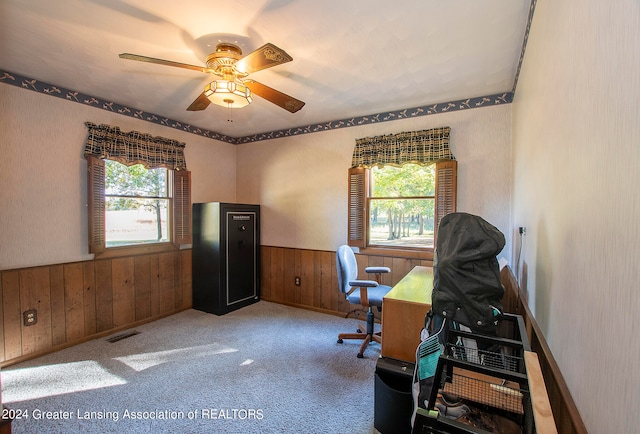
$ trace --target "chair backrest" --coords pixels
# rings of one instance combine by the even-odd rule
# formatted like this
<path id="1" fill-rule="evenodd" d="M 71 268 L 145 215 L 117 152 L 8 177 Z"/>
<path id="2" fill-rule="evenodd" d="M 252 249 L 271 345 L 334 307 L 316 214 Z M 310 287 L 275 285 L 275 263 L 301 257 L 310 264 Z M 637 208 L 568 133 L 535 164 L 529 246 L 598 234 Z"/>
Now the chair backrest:
<path id="1" fill-rule="evenodd" d="M 339 288 L 341 292 L 346 294 L 351 288 L 349 282 L 357 279 L 358 267 L 355 255 L 350 246 L 346 245 L 342 245 L 337 249 L 336 256 L 336 263 Z"/>

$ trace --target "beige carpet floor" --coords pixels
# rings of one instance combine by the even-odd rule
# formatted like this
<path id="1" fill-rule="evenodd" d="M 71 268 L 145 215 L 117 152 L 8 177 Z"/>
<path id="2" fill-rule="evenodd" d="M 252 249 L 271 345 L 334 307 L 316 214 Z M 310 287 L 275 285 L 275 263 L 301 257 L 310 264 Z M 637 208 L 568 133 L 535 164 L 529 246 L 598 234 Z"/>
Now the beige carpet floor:
<path id="1" fill-rule="evenodd" d="M 3 369 L 2 373 L 3 405 L 23 415 L 13 422 L 13 433 L 127 432 L 132 433 L 372 433 L 374 417 L 374 373 L 380 345 L 371 344 L 363 359 L 355 358 L 360 342 L 335 343 L 339 332 L 355 331 L 358 321 L 261 301 L 255 304 L 221 316 L 190 310 L 132 329 L 136 334 L 113 343 L 104 338 L 91 341 Z"/>

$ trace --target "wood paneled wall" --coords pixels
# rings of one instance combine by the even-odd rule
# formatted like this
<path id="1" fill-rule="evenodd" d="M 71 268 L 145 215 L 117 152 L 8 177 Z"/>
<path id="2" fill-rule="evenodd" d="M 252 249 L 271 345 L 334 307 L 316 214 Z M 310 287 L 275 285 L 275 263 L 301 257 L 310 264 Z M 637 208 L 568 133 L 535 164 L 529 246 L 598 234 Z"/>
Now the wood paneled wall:
<path id="1" fill-rule="evenodd" d="M 71 345 L 104 334 L 162 317 L 191 307 L 191 249 L 182 251 L 78 262 L 0 271 L 0 324 L 2 328 L 0 335 L 0 361 L 5 365 Z M 23 312 L 31 309 L 37 309 L 37 323 L 29 326 L 23 325 Z"/>
<path id="2" fill-rule="evenodd" d="M 192 304 L 191 249 L 174 252 L 151 254 L 42 266 L 0 271 L 0 363 L 4 366 L 124 329 L 190 308 Z M 335 252 L 262 246 L 261 298 L 265 300 L 338 315 L 343 315 L 353 309 L 338 290 Z M 393 286 L 416 265 L 432 266 L 431 260 L 385 256 L 356 254 L 361 276 L 366 276 L 364 268 L 368 266 L 388 266 L 392 271 L 382 277 L 382 283 Z M 37 309 L 37 323 L 28 327 L 23 324 L 23 311 Z M 295 285 L 294 277 L 300 277 L 300 286 Z"/>
<path id="3" fill-rule="evenodd" d="M 261 296 L 263 300 L 339 315 L 345 314 L 355 307 L 346 302 L 345 298 L 338 288 L 335 252 L 265 246 L 261 246 L 262 269 Z M 392 286 L 402 279 L 416 265 L 432 266 L 432 261 L 423 259 L 413 259 L 400 257 L 357 254 L 356 258 L 359 266 L 359 277 L 367 278 L 364 269 L 368 266 L 386 266 L 391 269 L 391 273 L 382 275 L 382 283 Z M 300 286 L 295 286 L 295 277 L 300 277 Z"/>

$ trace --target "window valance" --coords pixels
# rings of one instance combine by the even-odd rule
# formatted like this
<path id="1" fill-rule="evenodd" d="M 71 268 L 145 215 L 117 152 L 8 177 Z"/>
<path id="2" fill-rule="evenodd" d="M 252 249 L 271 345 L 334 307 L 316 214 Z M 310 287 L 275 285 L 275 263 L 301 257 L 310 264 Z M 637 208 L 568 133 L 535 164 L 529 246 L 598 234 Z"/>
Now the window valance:
<path id="1" fill-rule="evenodd" d="M 161 137 L 156 137 L 135 131 L 123 132 L 117 127 L 112 127 L 106 124 L 96 125 L 90 122 L 84 122 L 89 131 L 85 145 L 84 156 L 92 156 L 102 159 L 114 160 L 126 165 L 142 164 L 148 169 L 158 168 L 162 167 L 173 170 L 187 170 L 184 152 L 185 144 L 177 141 Z"/>
<path id="2" fill-rule="evenodd" d="M 450 127 L 442 127 L 433 129 L 364 138 L 357 139 L 352 158 L 352 167 L 362 167 L 367 168 L 386 165 L 401 166 L 408 163 L 425 165 L 444 160 L 456 160 L 449 148 Z"/>

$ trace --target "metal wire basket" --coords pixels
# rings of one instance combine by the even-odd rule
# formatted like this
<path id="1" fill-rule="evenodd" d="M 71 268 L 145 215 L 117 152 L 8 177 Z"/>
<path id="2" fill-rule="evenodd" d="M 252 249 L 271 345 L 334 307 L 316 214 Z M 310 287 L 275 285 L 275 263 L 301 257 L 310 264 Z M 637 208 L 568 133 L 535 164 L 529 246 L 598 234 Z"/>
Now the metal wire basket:
<path id="1" fill-rule="evenodd" d="M 423 426 L 422 433 L 467 433 L 516 432 L 530 434 L 535 432 L 531 402 L 524 358 L 524 351 L 531 349 L 522 328 L 523 322 L 515 316 L 509 319 L 514 321 L 515 327 L 508 328 L 513 332 L 510 336 L 488 336 L 461 330 L 449 330 L 445 339 L 443 352 L 439 359 L 427 412 L 429 416 Z"/>

